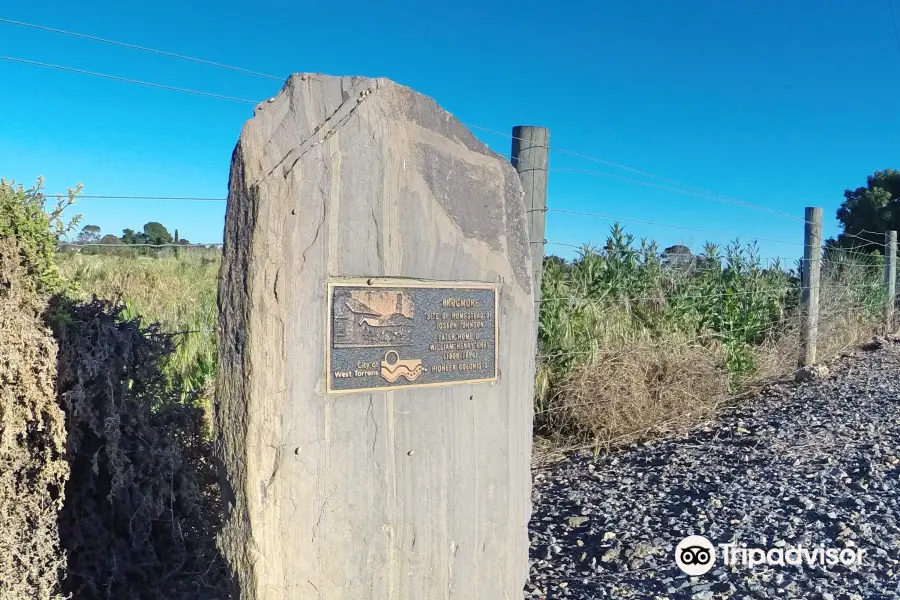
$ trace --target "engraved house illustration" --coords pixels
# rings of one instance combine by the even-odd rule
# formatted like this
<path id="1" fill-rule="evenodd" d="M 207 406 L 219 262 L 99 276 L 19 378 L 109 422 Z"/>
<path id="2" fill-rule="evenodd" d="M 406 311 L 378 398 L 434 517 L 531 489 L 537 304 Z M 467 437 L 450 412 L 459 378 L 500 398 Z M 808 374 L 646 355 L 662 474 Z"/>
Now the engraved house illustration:
<path id="1" fill-rule="evenodd" d="M 377 291 L 337 289 L 334 294 L 333 315 L 333 347 L 338 348 L 396 346 L 410 345 L 413 323 L 413 305 L 409 295 L 397 290 L 381 290 Z"/>

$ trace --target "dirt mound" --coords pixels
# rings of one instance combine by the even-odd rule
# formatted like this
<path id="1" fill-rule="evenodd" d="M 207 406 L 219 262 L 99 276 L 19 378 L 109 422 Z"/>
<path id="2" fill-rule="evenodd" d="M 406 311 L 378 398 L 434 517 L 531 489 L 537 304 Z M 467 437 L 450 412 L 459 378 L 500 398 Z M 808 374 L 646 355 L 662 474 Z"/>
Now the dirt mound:
<path id="1" fill-rule="evenodd" d="M 52 333 L 44 324 L 44 302 L 23 284 L 26 276 L 20 265 L 19 250 L 12 240 L 0 237 L 0 597 L 4 600 L 34 600 L 59 599 L 60 582 L 65 564 L 57 529 L 57 516 L 62 504 L 62 489 L 69 473 L 65 457 L 65 417 L 57 402 L 55 386 L 57 346 Z"/>

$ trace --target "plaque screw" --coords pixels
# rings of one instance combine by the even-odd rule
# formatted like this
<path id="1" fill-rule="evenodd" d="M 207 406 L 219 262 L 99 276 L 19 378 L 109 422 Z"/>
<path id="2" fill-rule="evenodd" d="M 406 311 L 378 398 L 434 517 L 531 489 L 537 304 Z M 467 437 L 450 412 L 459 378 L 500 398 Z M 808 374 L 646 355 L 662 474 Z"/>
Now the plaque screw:
<path id="1" fill-rule="evenodd" d="M 372 279 L 368 279 L 367 282 L 368 285 L 372 285 L 373 284 L 373 280 Z"/>
<path id="2" fill-rule="evenodd" d="M 295 448 L 294 453 L 295 455 L 299 455 L 300 453 L 300 447 L 296 447 L 298 448 Z"/>
<path id="3" fill-rule="evenodd" d="M 413 456 L 414 455 L 414 451 L 413 450 L 409 450 L 411 451 L 408 451 L 407 455 L 409 456 Z"/>
<path id="4" fill-rule="evenodd" d="M 291 210 L 291 214 L 294 215 L 296 215 L 296 208 L 295 208 Z"/>

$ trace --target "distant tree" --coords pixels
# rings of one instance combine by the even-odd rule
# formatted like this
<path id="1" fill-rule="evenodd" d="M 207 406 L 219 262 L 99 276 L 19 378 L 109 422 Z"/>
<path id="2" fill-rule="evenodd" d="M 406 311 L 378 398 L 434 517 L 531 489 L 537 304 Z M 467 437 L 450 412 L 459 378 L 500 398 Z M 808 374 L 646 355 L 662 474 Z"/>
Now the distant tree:
<path id="1" fill-rule="evenodd" d="M 114 253 L 116 250 L 108 246 L 122 245 L 122 242 L 120 238 L 112 234 L 105 234 L 99 241 L 100 247 L 89 246 L 82 249 L 82 252 L 88 254 L 105 254 Z"/>
<path id="2" fill-rule="evenodd" d="M 179 237 L 179 233 L 178 229 L 176 229 L 174 235 L 174 243 L 178 244 L 180 240 Z"/>
<path id="3" fill-rule="evenodd" d="M 101 230 L 99 226 L 93 225 L 85 225 L 77 237 L 77 242 L 82 244 L 97 243 L 100 239 Z"/>
<path id="4" fill-rule="evenodd" d="M 866 186 L 844 191 L 844 201 L 838 210 L 836 216 L 844 231 L 835 239 L 831 239 L 826 242 L 826 247 L 854 248 L 862 252 L 883 251 L 883 235 L 885 231 L 900 229 L 900 171 L 893 169 L 885 169 L 868 176 Z"/>
<path id="5" fill-rule="evenodd" d="M 158 222 L 149 222 L 144 225 L 143 232 L 146 238 L 146 243 L 155 244 L 155 245 L 170 244 L 173 242 L 173 238 L 165 226 Z"/>
<path id="6" fill-rule="evenodd" d="M 178 240 L 177 243 L 181 245 L 189 245 L 191 244 L 188 239 L 182 238 Z"/>
<path id="7" fill-rule="evenodd" d="M 123 233 L 121 238 L 122 244 L 133 244 L 144 243 L 143 238 L 145 234 L 137 232 L 129 228 L 125 228 L 127 229 L 123 229 Z"/>

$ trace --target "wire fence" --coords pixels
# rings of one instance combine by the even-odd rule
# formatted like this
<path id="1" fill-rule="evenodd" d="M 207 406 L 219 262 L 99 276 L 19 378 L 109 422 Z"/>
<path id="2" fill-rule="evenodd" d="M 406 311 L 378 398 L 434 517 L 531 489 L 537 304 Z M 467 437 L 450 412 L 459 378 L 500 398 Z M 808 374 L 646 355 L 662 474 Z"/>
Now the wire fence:
<path id="1" fill-rule="evenodd" d="M 703 411 L 744 389 L 749 382 L 796 372 L 805 347 L 820 345 L 822 356 L 834 355 L 878 328 L 885 332 L 893 327 L 892 268 L 898 263 L 896 251 L 884 248 L 884 233 L 866 230 L 842 233 L 842 248 L 832 243 L 812 247 L 801 241 L 804 230 L 821 225 L 794 214 L 599 157 L 548 144 L 541 146 L 554 159 L 585 161 L 626 172 L 628 176 L 587 168 L 539 165 L 516 158 L 528 168 L 560 176 L 606 179 L 706 202 L 728 205 L 796 223 L 797 240 L 753 235 L 611 213 L 553 198 L 545 207 L 528 209 L 530 219 L 550 219 L 558 231 L 568 231 L 563 219 L 571 217 L 612 226 L 605 244 L 597 246 L 570 239 L 531 239 L 533 245 L 568 249 L 575 258 L 545 261 L 539 302 L 537 410 L 540 419 L 551 420 L 567 415 L 566 427 L 591 438 L 594 445 L 630 438 L 647 429 L 647 415 L 655 409 L 654 426 L 663 426 Z M 748 245 L 707 246 L 699 254 L 668 254 L 651 245 L 636 246 L 619 228 L 620 223 L 754 241 Z M 204 250 L 220 252 L 222 242 L 112 244 L 90 239 L 60 243 L 61 252 L 162 259 Z M 159 49 L 2 18 L 0 23 L 54 33 L 281 82 L 285 77 Z M 1 61 L 224 101 L 257 105 L 260 101 L 15 57 L 0 56 Z M 192 202 L 224 205 L 226 198 L 200 195 L 83 195 L 80 200 L 120 202 Z M 755 242 L 794 247 L 797 257 L 760 257 Z M 212 321 L 205 326 L 186 328 L 163 335 L 186 338 L 210 338 L 215 334 Z M 532 142 L 495 129 L 465 122 L 468 129 L 518 142 Z M 818 276 L 810 278 L 810 263 L 802 258 L 804 250 L 817 258 Z M 708 363 L 715 368 L 696 370 Z M 816 307 L 809 298 L 818 295 Z"/>

